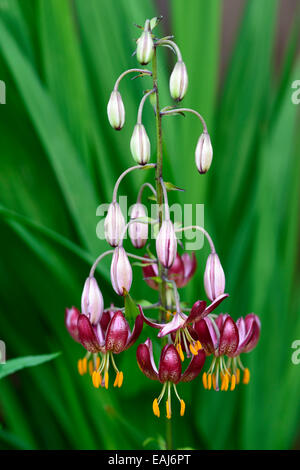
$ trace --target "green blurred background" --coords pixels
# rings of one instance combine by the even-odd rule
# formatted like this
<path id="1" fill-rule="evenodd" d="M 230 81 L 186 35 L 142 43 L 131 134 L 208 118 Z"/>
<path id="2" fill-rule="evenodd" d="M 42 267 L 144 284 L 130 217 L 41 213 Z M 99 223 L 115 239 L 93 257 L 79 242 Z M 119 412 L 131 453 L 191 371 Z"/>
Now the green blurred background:
<path id="1" fill-rule="evenodd" d="M 117 359 L 125 377 L 123 389 L 106 391 L 93 389 L 89 376 L 79 377 L 76 366 L 77 359 L 83 356 L 83 349 L 70 338 L 64 327 L 65 306 L 79 306 L 82 286 L 93 258 L 106 249 L 106 243 L 96 238 L 96 208 L 101 203 L 110 201 L 113 185 L 120 172 L 133 164 L 129 149 L 129 142 L 143 88 L 149 87 L 147 78 L 133 81 L 128 79 L 120 86 L 127 113 L 126 126 L 120 134 L 112 130 L 107 120 L 106 105 L 115 80 L 124 69 L 137 66 L 132 54 L 139 31 L 132 25 L 163 13 L 166 17 L 157 34 L 175 34 L 189 72 L 189 89 L 183 105 L 196 108 L 207 120 L 214 148 L 214 162 L 208 174 L 200 177 L 194 167 L 194 149 L 200 130 L 198 121 L 191 116 L 166 118 L 164 123 L 165 179 L 185 188 L 185 194 L 170 193 L 170 202 L 205 203 L 205 226 L 211 232 L 224 267 L 230 297 L 223 306 L 235 319 L 254 310 L 262 319 L 262 333 L 258 348 L 242 360 L 251 370 L 252 379 L 247 387 L 241 386 L 233 393 L 217 393 L 203 390 L 200 378 L 189 384 L 180 385 L 179 390 L 188 405 L 184 419 L 173 414 L 174 448 L 191 447 L 197 449 L 276 449 L 299 448 L 300 386 L 300 366 L 292 363 L 292 342 L 300 338 L 299 241 L 299 205 L 300 173 L 299 106 L 292 103 L 292 82 L 300 79 L 299 42 L 299 14 L 294 1 L 258 0 L 176 0 L 156 2 L 149 0 L 0 0 L 0 79 L 6 82 L 6 105 L 0 105 L 0 231 L 1 235 L 0 290 L 0 338 L 6 342 L 7 358 L 62 351 L 62 355 L 52 362 L 16 374 L 0 381 L 0 448 L 53 449 L 140 449 L 147 438 L 146 448 L 159 448 L 165 432 L 165 418 L 158 419 L 152 414 L 151 405 L 160 388 L 160 384 L 148 380 L 140 373 L 135 360 L 136 345 Z M 159 51 L 159 81 L 162 106 L 172 104 L 168 92 L 168 79 L 174 59 L 168 50 Z M 207 251 L 207 246 L 197 254 L 200 269 L 181 297 L 190 303 L 205 296 L 202 279 Z M 107 304 L 117 300 L 109 284 L 109 265 L 104 263 L 97 276 Z M 139 186 L 145 177 L 145 173 L 129 177 L 121 189 L 134 202 Z M 148 298 L 149 290 L 141 279 L 140 268 L 135 267 L 132 294 L 136 299 Z M 144 121 L 155 151 L 153 112 L 148 104 L 144 112 Z M 145 326 L 140 342 L 148 336 L 149 328 Z"/>

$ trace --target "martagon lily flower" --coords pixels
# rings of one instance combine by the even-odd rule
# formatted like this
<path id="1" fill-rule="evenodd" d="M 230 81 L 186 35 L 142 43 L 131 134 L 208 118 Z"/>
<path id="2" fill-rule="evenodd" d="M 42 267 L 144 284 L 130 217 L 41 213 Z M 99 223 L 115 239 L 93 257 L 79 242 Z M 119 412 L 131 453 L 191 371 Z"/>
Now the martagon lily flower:
<path id="1" fill-rule="evenodd" d="M 195 272 L 197 267 L 197 263 L 196 258 L 193 252 L 191 256 L 187 253 L 180 255 L 177 252 L 173 265 L 169 268 L 167 276 L 169 280 L 175 281 L 177 288 L 182 288 L 190 281 L 193 276 Z M 158 269 L 157 265 L 153 263 L 148 265 L 144 261 L 143 271 L 144 277 L 147 284 L 152 288 L 159 291 L 159 285 L 153 278 L 158 277 Z"/>
<path id="2" fill-rule="evenodd" d="M 188 382 L 194 380 L 200 373 L 205 361 L 205 353 L 202 349 L 196 356 L 193 356 L 186 370 L 182 374 L 182 366 L 180 357 L 177 350 L 173 344 L 168 344 L 162 349 L 160 357 L 159 368 L 156 366 L 153 355 L 152 343 L 149 337 L 145 343 L 139 345 L 137 349 L 137 362 L 142 372 L 150 379 L 160 381 L 163 385 L 162 390 L 158 398 L 155 398 L 153 402 L 153 411 L 156 416 L 160 418 L 160 412 L 159 405 L 166 391 L 167 392 L 166 409 L 166 415 L 169 420 L 172 414 L 171 403 L 171 387 L 173 387 L 176 396 L 180 403 L 180 415 L 183 416 L 185 411 L 185 403 L 181 398 L 178 393 L 176 386 L 179 382 Z"/>
<path id="3" fill-rule="evenodd" d="M 104 311 L 100 321 L 95 325 L 93 325 L 87 315 L 81 314 L 74 306 L 70 309 L 66 309 L 65 323 L 70 334 L 74 340 L 81 343 L 87 351 L 87 353 L 84 358 L 78 361 L 78 370 L 81 375 L 85 374 L 88 367 L 94 385 L 97 389 L 101 385 L 107 389 L 109 384 L 109 367 L 111 362 L 116 373 L 116 377 L 114 382 L 114 386 L 122 387 L 123 379 L 123 372 L 118 370 L 114 358 L 114 354 L 118 354 L 126 350 L 133 345 L 138 338 L 142 330 L 143 324 L 143 318 L 140 313 L 136 318 L 135 323 L 132 333 L 126 319 L 122 311 L 116 311 L 112 310 Z M 92 356 L 92 360 L 88 361 Z"/>
<path id="4" fill-rule="evenodd" d="M 146 324 L 154 328 L 159 329 L 158 337 L 160 338 L 170 334 L 174 342 L 174 345 L 182 361 L 184 360 L 184 356 L 183 351 L 185 350 L 188 356 L 190 351 L 193 355 L 197 355 L 201 347 L 201 342 L 198 337 L 197 332 L 193 326 L 197 322 L 204 318 L 214 310 L 229 294 L 222 294 L 207 306 L 207 302 L 200 300 L 194 303 L 189 315 L 185 315 L 182 311 L 176 311 L 172 319 L 172 320 L 167 323 L 156 323 L 145 316 L 141 308 L 140 307 L 140 312 Z"/>
<path id="5" fill-rule="evenodd" d="M 248 314 L 245 318 L 241 317 L 235 322 L 228 314 L 220 314 L 215 320 L 210 317 L 206 317 L 195 323 L 194 327 L 203 348 L 207 355 L 213 354 L 214 358 L 208 372 L 203 374 L 203 384 L 205 388 L 209 389 L 213 386 L 214 390 L 219 390 L 219 380 L 221 377 L 221 391 L 227 391 L 230 383 L 230 390 L 234 390 L 235 386 L 240 383 L 240 368 L 243 372 L 243 383 L 248 384 L 250 380 L 250 374 L 249 369 L 244 367 L 240 358 L 240 353 L 250 352 L 256 345 L 259 339 L 260 333 L 260 320 L 255 314 Z M 224 361 L 227 355 L 228 361 Z"/>

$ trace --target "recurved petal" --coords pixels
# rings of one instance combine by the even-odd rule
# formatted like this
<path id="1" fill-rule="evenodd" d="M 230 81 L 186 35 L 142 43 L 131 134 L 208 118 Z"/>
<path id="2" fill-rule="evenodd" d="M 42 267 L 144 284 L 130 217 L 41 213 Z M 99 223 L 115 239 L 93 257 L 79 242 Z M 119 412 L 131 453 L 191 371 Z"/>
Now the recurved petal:
<path id="1" fill-rule="evenodd" d="M 124 316 L 124 315 L 121 311 L 117 311 L 112 318 L 110 323 L 107 329 L 105 340 L 105 346 L 107 351 L 111 351 L 116 354 L 122 352 L 125 348 L 127 344 L 129 333 L 130 335 L 130 328 L 128 323 Z"/>
<path id="2" fill-rule="evenodd" d="M 101 330 L 100 325 L 96 326 L 93 326 L 86 315 L 81 314 L 78 318 L 78 326 L 79 338 L 81 343 L 84 347 L 86 349 L 90 352 L 95 353 L 103 350 L 104 344 L 103 338 L 101 338 Z"/>
<path id="3" fill-rule="evenodd" d="M 183 382 L 188 382 L 194 380 L 199 374 L 205 362 L 206 356 L 206 355 L 203 349 L 199 350 L 197 355 L 193 355 L 193 356 L 187 368 L 183 374 L 180 381 Z"/>
<path id="4" fill-rule="evenodd" d="M 65 313 L 65 324 L 68 331 L 71 336 L 75 341 L 80 342 L 78 328 L 77 324 L 80 313 L 78 309 L 74 307 L 70 307 L 72 308 L 66 308 Z"/>
<path id="5" fill-rule="evenodd" d="M 205 315 L 207 315 L 213 311 L 223 300 L 229 296 L 229 294 L 225 293 L 217 297 L 211 304 L 207 306 L 205 311 Z"/>
<path id="6" fill-rule="evenodd" d="M 169 381 L 176 384 L 180 381 L 182 368 L 181 361 L 180 357 L 174 345 L 172 344 L 167 344 L 162 350 L 160 359 L 159 370 L 159 378 L 160 382 L 164 383 L 167 381 Z"/>
<path id="7" fill-rule="evenodd" d="M 237 349 L 239 342 L 239 336 L 238 329 L 235 323 L 231 317 L 227 315 L 227 317 L 220 332 L 219 354 L 220 355 L 226 355 L 230 356 L 234 354 Z"/>
<path id="8" fill-rule="evenodd" d="M 218 347 L 219 343 L 220 333 L 218 328 L 216 324 L 212 322 L 212 320 L 208 317 L 207 317 L 199 321 L 194 324 L 194 328 L 197 334 L 203 348 L 207 354 L 214 354 Z"/>
<path id="9" fill-rule="evenodd" d="M 141 370 L 149 379 L 154 380 L 159 380 L 158 375 L 158 371 L 154 361 L 152 345 L 152 341 L 148 338 L 145 343 L 139 345 L 137 349 L 137 361 L 139 366 Z"/>
<path id="10" fill-rule="evenodd" d="M 184 326 L 187 320 L 187 317 L 181 311 L 180 315 L 177 311 L 172 320 L 167 323 L 164 326 L 163 324 L 161 330 L 158 334 L 158 338 L 159 337 L 167 336 L 166 335 L 176 331 Z"/>
<path id="11" fill-rule="evenodd" d="M 202 319 L 206 315 L 205 311 L 207 303 L 206 304 L 206 301 L 197 300 L 199 301 L 195 302 L 188 317 L 186 322 L 188 323 L 197 321 Z"/>
<path id="12" fill-rule="evenodd" d="M 136 318 L 133 330 L 131 334 L 130 334 L 128 338 L 126 348 L 124 349 L 127 349 L 133 345 L 136 341 L 140 335 L 143 328 L 143 323 L 144 323 L 142 314 L 139 314 Z M 141 312 L 141 310 L 142 310 L 140 305 L 138 306 Z"/>
<path id="13" fill-rule="evenodd" d="M 242 352 L 250 352 L 256 346 L 259 339 L 260 335 L 261 324 L 258 316 L 254 314 L 248 314 L 245 318 L 246 331 L 248 331 L 252 333 L 248 335 L 247 336 L 247 340 L 244 345 L 243 348 Z"/>

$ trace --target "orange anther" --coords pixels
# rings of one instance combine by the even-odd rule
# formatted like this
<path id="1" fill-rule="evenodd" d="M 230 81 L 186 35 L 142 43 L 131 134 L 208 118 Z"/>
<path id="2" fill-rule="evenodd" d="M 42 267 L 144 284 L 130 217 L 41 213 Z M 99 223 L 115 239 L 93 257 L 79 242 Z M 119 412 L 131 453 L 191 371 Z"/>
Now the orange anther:
<path id="1" fill-rule="evenodd" d="M 185 403 L 181 398 L 180 403 L 181 406 L 180 411 L 180 416 L 183 416 L 185 412 L 185 406 L 186 408 Z"/>
<path id="2" fill-rule="evenodd" d="M 121 371 L 120 373 L 119 371 L 118 384 L 119 389 L 122 385 L 123 383 L 123 372 Z"/>
<path id="3" fill-rule="evenodd" d="M 207 387 L 210 391 L 212 384 L 212 375 L 210 374 L 208 374 L 207 379 Z"/>
<path id="4" fill-rule="evenodd" d="M 116 375 L 116 377 L 113 385 L 114 387 L 118 386 L 119 376 L 119 370 Z"/>
<path id="5" fill-rule="evenodd" d="M 155 416 L 160 417 L 160 412 L 159 408 L 158 401 L 157 399 L 154 399 L 152 407 L 153 408 L 153 412 Z"/>
<path id="6" fill-rule="evenodd" d="M 235 388 L 236 384 L 236 377 L 237 376 L 233 375 L 231 377 L 231 385 L 230 389 L 232 392 Z"/>
<path id="7" fill-rule="evenodd" d="M 245 368 L 243 378 L 243 382 L 244 384 L 248 384 L 250 380 L 250 372 L 248 368 Z"/>
<path id="8" fill-rule="evenodd" d="M 109 378 L 108 371 L 105 371 L 104 380 L 106 390 L 107 389 L 108 389 L 109 382 Z"/>
<path id="9" fill-rule="evenodd" d="M 209 388 L 207 386 L 207 374 L 205 371 L 202 376 L 203 385 L 205 389 Z"/>

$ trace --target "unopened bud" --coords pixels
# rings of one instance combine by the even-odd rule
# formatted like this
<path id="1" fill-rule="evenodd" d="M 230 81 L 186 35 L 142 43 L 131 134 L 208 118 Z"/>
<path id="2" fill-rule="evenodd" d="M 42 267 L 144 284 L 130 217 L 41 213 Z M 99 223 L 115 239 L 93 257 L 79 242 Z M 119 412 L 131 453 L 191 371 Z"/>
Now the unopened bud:
<path id="1" fill-rule="evenodd" d="M 103 297 L 96 280 L 94 277 L 88 277 L 85 282 L 84 287 L 82 294 L 81 301 L 81 306 L 82 314 L 87 315 L 90 321 L 93 325 L 97 324 L 100 320 L 102 316 L 104 308 Z"/>
<path id="2" fill-rule="evenodd" d="M 218 255 L 215 253 L 211 253 L 208 257 L 205 270 L 204 277 L 204 285 L 206 293 L 208 298 L 212 301 L 224 293 L 225 287 L 225 275 L 221 264 Z"/>
<path id="3" fill-rule="evenodd" d="M 143 124 L 138 124 L 135 125 L 133 133 L 131 138 L 130 145 L 131 152 L 134 159 L 138 164 L 143 165 L 147 164 L 150 159 L 150 142 L 147 134 Z"/>
<path id="4" fill-rule="evenodd" d="M 144 31 L 140 37 L 137 42 L 137 60 L 143 65 L 145 65 L 149 63 L 152 59 L 154 51 L 154 45 L 151 32 L 149 19 L 145 21 Z"/>
<path id="5" fill-rule="evenodd" d="M 184 97 L 186 93 L 188 85 L 188 77 L 186 67 L 183 61 L 177 61 L 170 77 L 169 87 L 171 96 L 174 100 L 181 101 Z"/>
<path id="6" fill-rule="evenodd" d="M 156 242 L 156 250 L 158 258 L 160 262 L 165 268 L 169 268 L 172 266 L 176 256 L 177 250 L 177 240 L 173 223 L 169 220 L 165 220 L 162 224 L 157 237 Z"/>
<path id="7" fill-rule="evenodd" d="M 104 225 L 105 235 L 106 240 L 110 245 L 114 247 L 118 246 L 120 240 L 124 231 L 125 225 L 125 221 L 120 207 L 117 202 L 112 202 L 109 207 L 107 215 L 105 219 Z"/>
<path id="8" fill-rule="evenodd" d="M 111 280 L 113 288 L 117 294 L 121 296 L 130 290 L 131 285 L 132 281 L 132 269 L 125 250 L 123 247 L 117 247 L 114 252 L 111 265 Z"/>
<path id="9" fill-rule="evenodd" d="M 118 90 L 113 90 L 110 96 L 110 98 L 107 107 L 107 111 L 108 117 L 110 124 L 113 128 L 117 130 L 121 130 L 124 125 L 125 119 L 125 110 L 121 95 Z"/>
<path id="10" fill-rule="evenodd" d="M 139 222 L 131 222 L 129 226 L 129 235 L 132 243 L 135 248 L 142 248 L 146 244 L 148 237 L 148 227 L 147 223 Z M 136 203 L 132 208 L 130 214 L 131 220 L 141 218 L 147 217 L 146 211 L 144 205 L 140 203 Z"/>
<path id="11" fill-rule="evenodd" d="M 197 168 L 200 174 L 206 173 L 210 168 L 213 156 L 213 151 L 209 134 L 207 132 L 203 132 L 200 137 L 197 144 L 195 152 L 195 160 Z"/>

